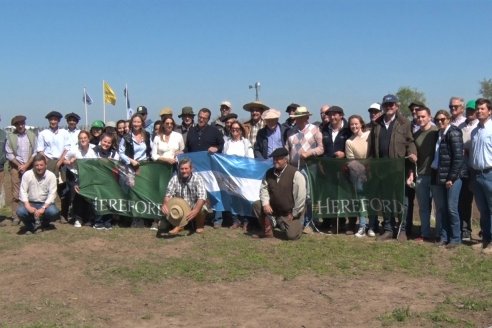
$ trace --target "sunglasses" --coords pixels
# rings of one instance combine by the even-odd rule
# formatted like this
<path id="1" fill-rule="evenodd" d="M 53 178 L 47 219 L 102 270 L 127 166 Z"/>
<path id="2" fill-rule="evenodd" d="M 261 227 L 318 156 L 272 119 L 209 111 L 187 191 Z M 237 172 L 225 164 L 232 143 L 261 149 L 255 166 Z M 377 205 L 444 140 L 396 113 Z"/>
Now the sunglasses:
<path id="1" fill-rule="evenodd" d="M 447 118 L 443 117 L 445 118 L 436 118 L 436 120 L 434 121 L 441 123 L 442 123 L 446 122 Z"/>

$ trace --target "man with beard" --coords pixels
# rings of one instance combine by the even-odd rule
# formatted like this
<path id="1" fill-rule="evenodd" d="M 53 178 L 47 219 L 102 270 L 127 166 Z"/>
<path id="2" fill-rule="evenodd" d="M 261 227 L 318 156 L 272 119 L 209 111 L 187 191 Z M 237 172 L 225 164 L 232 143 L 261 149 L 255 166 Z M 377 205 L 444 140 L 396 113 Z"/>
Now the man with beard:
<path id="1" fill-rule="evenodd" d="M 57 190 L 57 182 L 54 173 L 47 170 L 47 159 L 41 154 L 36 154 L 33 160 L 33 169 L 29 170 L 23 175 L 21 183 L 19 196 L 20 202 L 17 212 L 17 216 L 21 219 L 25 227 L 25 234 L 31 234 L 35 233 L 40 229 L 44 230 L 52 228 L 50 222 L 55 220 L 58 216 L 59 212 L 54 203 Z"/>

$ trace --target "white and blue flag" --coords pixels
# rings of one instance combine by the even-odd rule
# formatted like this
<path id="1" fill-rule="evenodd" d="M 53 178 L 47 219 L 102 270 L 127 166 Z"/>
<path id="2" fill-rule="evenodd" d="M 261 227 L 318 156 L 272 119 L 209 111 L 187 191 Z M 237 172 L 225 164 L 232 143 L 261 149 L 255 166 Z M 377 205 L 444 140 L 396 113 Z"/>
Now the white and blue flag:
<path id="1" fill-rule="evenodd" d="M 262 179 L 263 179 L 267 170 L 272 167 L 272 160 L 261 160 L 230 155 L 218 154 L 211 155 L 207 152 L 195 152 L 178 155 L 179 159 L 188 158 L 192 161 L 194 174 L 200 174 L 205 182 L 205 185 L 212 208 L 217 211 L 229 211 L 234 214 L 248 216 L 252 216 L 252 203 L 259 199 L 259 193 Z"/>

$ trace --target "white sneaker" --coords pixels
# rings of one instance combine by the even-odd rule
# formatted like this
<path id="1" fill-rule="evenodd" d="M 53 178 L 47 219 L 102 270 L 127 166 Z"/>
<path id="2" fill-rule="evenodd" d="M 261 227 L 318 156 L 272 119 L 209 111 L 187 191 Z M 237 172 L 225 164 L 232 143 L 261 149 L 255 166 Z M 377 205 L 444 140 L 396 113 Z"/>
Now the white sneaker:
<path id="1" fill-rule="evenodd" d="M 369 229 L 367 233 L 368 236 L 370 237 L 374 237 L 376 236 L 375 232 L 371 229 Z"/>
<path id="2" fill-rule="evenodd" d="M 365 228 L 363 227 L 361 227 L 355 235 L 355 237 L 359 238 L 364 237 L 365 237 Z"/>
<path id="3" fill-rule="evenodd" d="M 76 220 L 74 224 L 74 227 L 77 228 L 81 228 L 82 226 L 79 220 Z"/>

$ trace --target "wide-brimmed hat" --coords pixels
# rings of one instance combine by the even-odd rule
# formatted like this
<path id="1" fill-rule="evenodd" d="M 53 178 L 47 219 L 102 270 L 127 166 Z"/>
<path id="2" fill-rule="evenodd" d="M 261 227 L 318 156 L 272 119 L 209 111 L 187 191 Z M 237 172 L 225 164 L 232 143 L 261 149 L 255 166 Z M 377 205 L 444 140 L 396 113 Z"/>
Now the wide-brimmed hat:
<path id="1" fill-rule="evenodd" d="M 278 110 L 271 108 L 262 113 L 262 118 L 263 120 L 274 119 L 279 119 L 280 117 L 280 113 Z"/>
<path id="2" fill-rule="evenodd" d="M 184 227 L 188 223 L 187 216 L 191 210 L 190 206 L 183 198 L 175 197 L 168 200 L 168 209 L 169 213 L 167 216 L 167 220 L 174 226 Z"/>
<path id="3" fill-rule="evenodd" d="M 263 111 L 267 110 L 270 108 L 261 102 L 259 101 L 254 101 L 249 103 L 248 103 L 243 106 L 243 110 L 244 109 L 251 112 L 253 108 L 258 108 Z"/>
<path id="4" fill-rule="evenodd" d="M 297 108 L 294 113 L 290 115 L 291 118 L 295 118 L 304 116 L 308 116 L 312 115 L 305 106 L 301 106 Z"/>
<path id="5" fill-rule="evenodd" d="M 193 111 L 192 107 L 188 106 L 186 106 L 182 108 L 182 113 L 177 117 L 182 118 L 182 116 L 187 115 L 195 116 L 194 112 Z"/>

